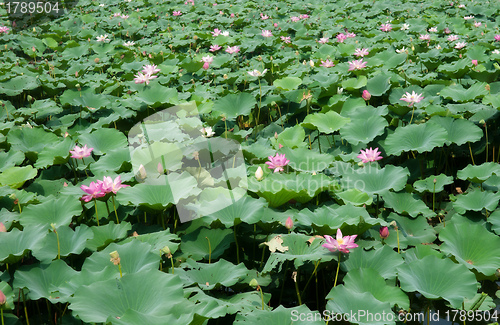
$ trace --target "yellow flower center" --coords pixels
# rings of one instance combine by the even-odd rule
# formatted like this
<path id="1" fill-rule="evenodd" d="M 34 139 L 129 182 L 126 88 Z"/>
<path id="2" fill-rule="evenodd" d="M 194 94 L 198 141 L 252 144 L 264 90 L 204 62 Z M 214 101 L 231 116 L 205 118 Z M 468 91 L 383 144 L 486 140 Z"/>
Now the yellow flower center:
<path id="1" fill-rule="evenodd" d="M 344 240 L 341 238 L 336 241 L 340 244 L 338 245 L 343 245 L 344 244 Z"/>

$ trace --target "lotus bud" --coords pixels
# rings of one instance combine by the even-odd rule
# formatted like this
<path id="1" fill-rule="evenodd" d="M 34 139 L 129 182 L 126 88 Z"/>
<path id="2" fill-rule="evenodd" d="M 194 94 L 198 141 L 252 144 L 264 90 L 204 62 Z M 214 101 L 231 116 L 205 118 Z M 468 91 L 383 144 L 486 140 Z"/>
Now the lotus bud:
<path id="1" fill-rule="evenodd" d="M 99 63 L 100 59 L 99 58 L 95 58 L 94 61 L 95 63 Z"/>
<path id="2" fill-rule="evenodd" d="M 343 88 L 339 88 L 338 86 L 337 90 L 337 94 L 341 95 L 342 94 L 344 89 Z"/>
<path id="3" fill-rule="evenodd" d="M 29 96 L 28 94 L 27 99 L 29 102 L 33 101 L 33 98 L 30 94 Z"/>
<path id="4" fill-rule="evenodd" d="M 362 98 L 367 101 L 370 100 L 371 96 L 372 95 L 368 92 L 369 91 L 365 89 L 364 91 L 363 89 Z"/>
<path id="5" fill-rule="evenodd" d="M 291 217 L 288 217 L 285 223 L 285 227 L 289 230 L 293 228 L 293 219 L 292 221 Z"/>
<path id="6" fill-rule="evenodd" d="M 278 135 L 277 132 L 275 132 L 274 137 L 276 139 L 278 139 Z"/>
<path id="7" fill-rule="evenodd" d="M 78 71 L 75 71 L 75 77 L 78 77 Z"/>
<path id="8" fill-rule="evenodd" d="M 379 232 L 380 236 L 382 239 L 386 239 L 389 235 L 389 230 L 387 226 L 382 226 L 384 227 L 380 227 Z"/>
<path id="9" fill-rule="evenodd" d="M 394 229 L 398 230 L 398 227 L 396 221 L 393 221 L 389 224 L 394 227 Z"/>
<path id="10" fill-rule="evenodd" d="M 486 91 L 490 92 L 488 91 L 490 91 L 490 86 L 488 83 L 485 87 Z"/>
<path id="11" fill-rule="evenodd" d="M 162 164 L 159 162 L 157 166 L 157 170 L 160 175 L 164 174 L 164 170 Z"/>
<path id="12" fill-rule="evenodd" d="M 5 294 L 4 295 L 3 291 L 0 290 L 0 306 L 1 306 L 5 305 L 7 300 Z"/>
<path id="13" fill-rule="evenodd" d="M 167 256 L 167 258 L 171 258 L 172 256 L 171 252 L 168 246 L 166 246 L 162 248 L 161 251 L 161 252 Z"/>
<path id="14" fill-rule="evenodd" d="M 250 286 L 254 288 L 258 286 L 258 282 L 254 277 L 249 283 Z"/>
<path id="15" fill-rule="evenodd" d="M 121 264 L 120 263 L 120 259 L 119 255 L 117 251 L 114 251 L 109 254 L 111 258 L 110 259 L 111 262 L 115 265 Z"/>
<path id="16" fill-rule="evenodd" d="M 7 232 L 6 226 L 1 222 L 0 223 L 0 232 Z"/>
<path id="17" fill-rule="evenodd" d="M 68 186 L 67 182 L 64 182 L 63 185 L 63 187 L 68 187 Z"/>
<path id="18" fill-rule="evenodd" d="M 485 124 L 485 120 L 483 119 L 482 118 L 479 122 L 479 124 Z"/>
<path id="19" fill-rule="evenodd" d="M 314 63 L 311 59 L 309 62 L 309 65 L 312 67 L 314 67 Z"/>
<path id="20" fill-rule="evenodd" d="M 259 166 L 255 173 L 255 175 L 256 179 L 260 181 L 261 180 L 263 179 L 263 171 L 261 167 Z"/>
<path id="21" fill-rule="evenodd" d="M 143 180 L 147 177 L 147 174 L 145 169 L 143 165 L 141 164 L 139 167 L 138 174 L 139 172 L 139 178 Z"/>
<path id="22" fill-rule="evenodd" d="M 437 179 L 435 177 L 433 180 L 434 185 L 435 184 L 437 183 Z"/>
<path id="23" fill-rule="evenodd" d="M 279 149 L 280 149 L 284 146 L 282 144 L 279 144 Z"/>

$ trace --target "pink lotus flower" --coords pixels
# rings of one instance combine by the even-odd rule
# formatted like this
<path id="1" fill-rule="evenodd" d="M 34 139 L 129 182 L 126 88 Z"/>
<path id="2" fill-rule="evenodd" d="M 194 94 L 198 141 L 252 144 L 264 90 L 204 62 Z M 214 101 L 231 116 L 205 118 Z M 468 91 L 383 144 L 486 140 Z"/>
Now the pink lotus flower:
<path id="1" fill-rule="evenodd" d="M 262 35 L 264 37 L 272 37 L 273 35 L 271 31 L 269 30 L 262 30 L 261 36 Z"/>
<path id="2" fill-rule="evenodd" d="M 128 19 L 129 17 L 129 15 L 121 15 L 121 18 L 124 19 Z"/>
<path id="3" fill-rule="evenodd" d="M 433 27 L 431 28 L 427 31 L 435 33 L 438 32 L 437 27 Z"/>
<path id="4" fill-rule="evenodd" d="M 464 16 L 464 20 L 467 20 L 474 19 L 474 16 L 472 15 L 468 16 Z"/>
<path id="5" fill-rule="evenodd" d="M 118 13 L 114 13 L 113 16 L 114 17 L 120 17 L 121 15 L 121 13 L 117 12 Z"/>
<path id="6" fill-rule="evenodd" d="M 202 56 L 201 62 L 204 62 L 203 67 L 203 69 L 207 70 L 209 67 L 209 66 L 213 61 L 213 57 L 211 56 L 204 56 L 203 58 Z"/>
<path id="7" fill-rule="evenodd" d="M 359 246 L 353 242 L 358 235 L 348 236 L 344 236 L 344 238 L 340 229 L 337 229 L 336 239 L 328 235 L 325 235 L 326 243 L 321 246 L 326 247 L 329 251 L 334 252 L 339 251 L 343 253 L 349 253 L 349 248 L 356 248 Z"/>
<path id="8" fill-rule="evenodd" d="M 141 72 L 140 71 L 137 75 L 133 75 L 135 76 L 134 81 L 137 85 L 138 84 L 146 83 L 146 85 L 149 85 L 150 80 L 157 78 L 157 76 L 155 75 L 144 74 Z"/>
<path id="9" fill-rule="evenodd" d="M 392 25 L 388 23 L 386 24 L 382 24 L 380 28 L 380 30 L 385 31 L 383 32 L 387 32 L 391 30 L 392 30 Z"/>
<path id="10" fill-rule="evenodd" d="M 235 16 L 234 13 L 231 13 L 230 16 L 232 18 L 236 17 Z"/>
<path id="11" fill-rule="evenodd" d="M 9 27 L 5 26 L 0 26 L 0 34 L 3 33 L 9 33 L 7 32 L 11 29 Z"/>
<path id="12" fill-rule="evenodd" d="M 496 34 L 494 37 L 494 40 L 498 42 L 500 42 L 500 34 Z"/>
<path id="13" fill-rule="evenodd" d="M 215 37 L 221 34 L 222 31 L 217 28 L 215 28 L 213 32 L 211 32 L 214 37 Z"/>
<path id="14" fill-rule="evenodd" d="M 366 63 L 368 63 L 362 60 L 364 59 L 359 59 L 361 60 L 355 60 L 347 62 L 349 63 L 349 67 L 348 71 L 356 70 L 360 70 L 366 67 Z"/>
<path id="15" fill-rule="evenodd" d="M 290 36 L 284 37 L 286 36 L 280 36 L 280 38 L 283 42 L 287 43 L 291 43 L 291 38 Z"/>
<path id="16" fill-rule="evenodd" d="M 421 34 L 419 38 L 421 40 L 430 40 L 430 35 L 428 34 Z"/>
<path id="17" fill-rule="evenodd" d="M 406 92 L 400 100 L 402 100 L 408 102 L 410 107 L 415 103 L 417 103 L 424 99 L 423 94 L 418 94 L 414 92 L 413 90 L 411 95 L 409 92 Z"/>
<path id="18" fill-rule="evenodd" d="M 450 34 L 451 32 L 451 30 L 447 27 L 444 28 L 444 33 L 446 34 Z"/>
<path id="19" fill-rule="evenodd" d="M 368 49 L 364 48 L 357 48 L 354 53 L 355 56 L 359 57 L 359 56 L 363 57 L 369 54 Z"/>
<path id="20" fill-rule="evenodd" d="M 483 24 L 480 22 L 474 22 L 474 26 L 477 27 L 479 27 Z"/>
<path id="21" fill-rule="evenodd" d="M 467 43 L 465 42 L 458 42 L 456 43 L 454 48 L 457 49 L 461 49 L 465 47 Z"/>
<path id="22" fill-rule="evenodd" d="M 353 38 L 357 35 L 355 33 L 349 32 L 346 34 L 347 39 L 348 38 Z"/>
<path id="23" fill-rule="evenodd" d="M 339 33 L 336 37 L 338 42 L 343 43 L 346 38 L 347 40 L 347 36 L 345 34 L 341 33 Z"/>
<path id="24" fill-rule="evenodd" d="M 160 72 L 160 68 L 159 70 L 156 65 L 144 65 L 143 68 L 142 73 L 145 74 L 152 75 L 157 73 Z"/>
<path id="25" fill-rule="evenodd" d="M 309 17 L 309 15 L 305 14 L 302 15 L 301 14 L 299 18 L 304 19 L 310 18 Z"/>
<path id="26" fill-rule="evenodd" d="M 231 54 L 238 53 L 240 50 L 241 49 L 237 46 L 231 46 L 233 47 L 228 47 L 226 50 L 227 53 Z"/>
<path id="27" fill-rule="evenodd" d="M 105 176 L 104 175 L 103 181 L 97 180 L 99 181 L 96 182 L 101 183 L 102 190 L 106 193 L 104 194 L 113 192 L 115 195 L 117 192 L 120 188 L 129 187 L 129 185 L 121 184 L 121 176 L 117 176 L 113 181 L 111 177 Z"/>
<path id="28" fill-rule="evenodd" d="M 384 226 L 379 228 L 379 234 L 382 239 L 385 239 L 389 237 L 389 230 L 387 226 Z"/>
<path id="29" fill-rule="evenodd" d="M 456 35 L 451 35 L 449 36 L 448 36 L 447 40 L 451 42 L 458 40 L 459 37 Z"/>
<path id="30" fill-rule="evenodd" d="M 180 11 L 173 11 L 173 16 L 181 16 L 182 14 L 182 12 Z"/>
<path id="31" fill-rule="evenodd" d="M 4 292 L 0 290 L 0 305 L 2 309 L 4 304 L 5 306 L 7 299 L 4 293 L 2 293 Z"/>
<path id="32" fill-rule="evenodd" d="M 211 52 L 215 52 L 221 49 L 221 46 L 220 46 L 216 44 L 215 45 L 211 45 L 209 51 Z"/>
<path id="33" fill-rule="evenodd" d="M 285 154 L 281 154 L 276 153 L 276 156 L 269 156 L 268 158 L 270 161 L 264 163 L 267 164 L 269 169 L 274 169 L 274 173 L 282 171 L 284 171 L 283 167 L 287 165 L 290 161 L 286 159 Z"/>
<path id="34" fill-rule="evenodd" d="M 330 67 L 334 67 L 335 66 L 333 62 L 328 59 L 325 61 L 321 60 L 321 62 L 320 66 L 328 68 Z"/>
<path id="35" fill-rule="evenodd" d="M 293 224 L 294 224 L 292 219 L 290 218 L 292 217 L 288 217 L 285 223 L 285 227 L 289 230 L 291 230 L 293 228 Z"/>
<path id="36" fill-rule="evenodd" d="M 329 38 L 327 37 L 322 37 L 318 42 L 318 43 L 323 44 L 327 43 L 329 42 Z"/>
<path id="37" fill-rule="evenodd" d="M 262 20 L 266 20 L 269 19 L 269 16 L 265 15 L 264 16 L 261 12 L 260 16 Z"/>
<path id="38" fill-rule="evenodd" d="M 370 146 L 370 149 L 360 150 L 361 154 L 357 156 L 357 158 L 362 159 L 362 163 L 364 163 L 376 161 L 383 159 L 384 158 L 380 156 L 381 154 L 378 150 L 378 148 L 377 148 L 373 150 Z"/>
<path id="39" fill-rule="evenodd" d="M 301 19 L 298 17 L 294 16 L 290 18 L 293 22 L 297 22 Z"/>
<path id="40" fill-rule="evenodd" d="M 90 186 L 82 185 L 80 187 L 84 192 L 88 194 L 89 195 L 84 195 L 81 199 L 86 202 L 88 202 L 94 199 L 105 196 L 106 194 L 104 190 L 103 189 L 103 183 L 101 182 L 92 182 L 88 185 Z"/>
<path id="41" fill-rule="evenodd" d="M 367 101 L 371 98 L 371 95 L 368 90 L 364 89 L 366 90 L 363 90 L 362 94 L 362 98 Z"/>
<path id="42" fill-rule="evenodd" d="M 478 64 L 478 61 L 476 60 L 471 60 L 472 64 L 475 66 L 479 65 Z"/>
<path id="43" fill-rule="evenodd" d="M 75 145 L 75 147 L 69 152 L 72 154 L 71 158 L 80 159 L 90 156 L 92 151 L 95 148 L 87 148 L 87 145 L 84 145 L 81 149 L 79 146 Z"/>

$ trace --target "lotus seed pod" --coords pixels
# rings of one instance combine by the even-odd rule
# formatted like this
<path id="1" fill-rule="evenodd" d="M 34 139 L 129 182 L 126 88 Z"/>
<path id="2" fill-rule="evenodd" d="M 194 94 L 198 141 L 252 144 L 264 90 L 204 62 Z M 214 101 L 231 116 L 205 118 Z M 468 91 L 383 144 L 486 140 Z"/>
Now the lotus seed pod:
<path id="1" fill-rule="evenodd" d="M 258 286 L 258 282 L 254 277 L 249 283 L 250 286 L 255 288 L 256 287 Z"/>

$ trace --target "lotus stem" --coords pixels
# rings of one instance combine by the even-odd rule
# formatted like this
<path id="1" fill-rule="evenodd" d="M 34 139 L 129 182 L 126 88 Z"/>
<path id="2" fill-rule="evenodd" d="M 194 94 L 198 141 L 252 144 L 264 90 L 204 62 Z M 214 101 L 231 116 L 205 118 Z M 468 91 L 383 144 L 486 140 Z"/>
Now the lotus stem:
<path id="1" fill-rule="evenodd" d="M 2 325 L 5 325 L 4 320 L 3 312 L 3 308 L 0 308 L 0 312 Z"/>
<path id="2" fill-rule="evenodd" d="M 340 265 L 341 253 L 339 250 L 338 261 L 338 262 L 336 274 L 334 285 L 334 287 L 336 287 L 338 276 Z"/>
<path id="3" fill-rule="evenodd" d="M 97 201 L 94 197 L 95 205 L 95 214 L 96 212 L 97 225 L 100 226 L 99 221 L 97 206 Z"/>
<path id="4" fill-rule="evenodd" d="M 472 163 L 474 165 L 475 165 L 474 160 L 472 153 L 471 146 L 470 147 L 470 142 L 468 142 L 469 149 L 471 157 Z"/>
<path id="5" fill-rule="evenodd" d="M 173 258 L 171 255 L 170 257 L 172 268 L 172 274 L 174 274 L 174 265 Z"/>
<path id="6" fill-rule="evenodd" d="M 60 258 L 60 242 L 57 230 L 55 229 L 54 228 L 55 235 L 56 234 L 57 242 L 58 256 L 57 254 L 59 260 Z"/>
<path id="7" fill-rule="evenodd" d="M 105 204 L 107 209 L 107 214 L 109 217 L 110 212 L 108 203 L 106 200 Z"/>
<path id="8" fill-rule="evenodd" d="M 395 226 L 395 228 L 397 235 L 398 252 L 399 255 L 400 252 L 400 246 L 399 235 L 399 231 L 397 226 Z"/>
<path id="9" fill-rule="evenodd" d="M 122 278 L 122 272 L 121 263 L 118 264 L 119 268 L 120 278 Z"/>
<path id="10" fill-rule="evenodd" d="M 204 237 L 207 239 L 209 247 L 209 264 L 211 264 L 211 246 L 210 239 L 208 237 Z"/>
<path id="11" fill-rule="evenodd" d="M 262 309 L 263 311 L 265 307 L 263 294 L 262 289 L 259 285 L 258 287 L 258 288 L 260 292 L 262 305 Z"/>
<path id="12" fill-rule="evenodd" d="M 286 278 L 286 274 L 288 269 L 288 262 L 290 261 L 286 260 L 284 271 L 283 280 L 282 288 L 280 293 L 279 302 L 278 304 L 281 304 L 281 302 L 284 290 Z"/>
<path id="13" fill-rule="evenodd" d="M 435 193 L 436 183 L 434 180 L 433 184 L 434 182 L 433 187 L 434 187 L 433 191 L 433 213 L 435 210 Z"/>
<path id="14" fill-rule="evenodd" d="M 260 125 L 259 124 L 260 113 L 261 109 L 262 99 L 262 91 L 260 78 L 258 78 L 259 84 L 259 91 L 260 95 L 259 100 L 259 106 L 257 118 L 256 122 L 256 126 Z"/>
<path id="15" fill-rule="evenodd" d="M 120 224 L 119 218 L 118 217 L 115 203 L 114 196 L 112 196 L 112 201 L 115 214 L 116 218 L 117 224 Z"/>
<path id="16" fill-rule="evenodd" d="M 302 305 L 301 295 L 300 294 L 298 286 L 297 278 L 299 274 L 298 275 L 299 270 L 297 269 L 292 275 L 292 279 L 294 280 L 296 292 L 298 300 L 299 306 Z"/>
<path id="17" fill-rule="evenodd" d="M 486 162 L 488 162 L 488 138 L 487 125 L 485 122 L 484 127 L 485 127 L 486 141 Z"/>
<path id="18" fill-rule="evenodd" d="M 309 284 L 313 277 L 316 273 L 318 267 L 320 263 L 321 259 L 316 262 L 315 263 L 315 267 L 313 271 L 313 272 L 310 277 L 306 283 L 305 287 L 303 289 L 301 296 L 303 296 Z"/>
<path id="19" fill-rule="evenodd" d="M 236 225 L 234 225 L 234 230 L 233 232 L 235 241 L 236 249 L 237 260 L 237 264 L 240 264 L 239 252 L 239 248 L 236 232 Z"/>
<path id="20" fill-rule="evenodd" d="M 24 291 L 22 288 L 21 290 L 23 301 L 24 309 L 26 320 L 26 324 L 29 325 L 29 321 L 27 309 L 26 304 Z"/>

